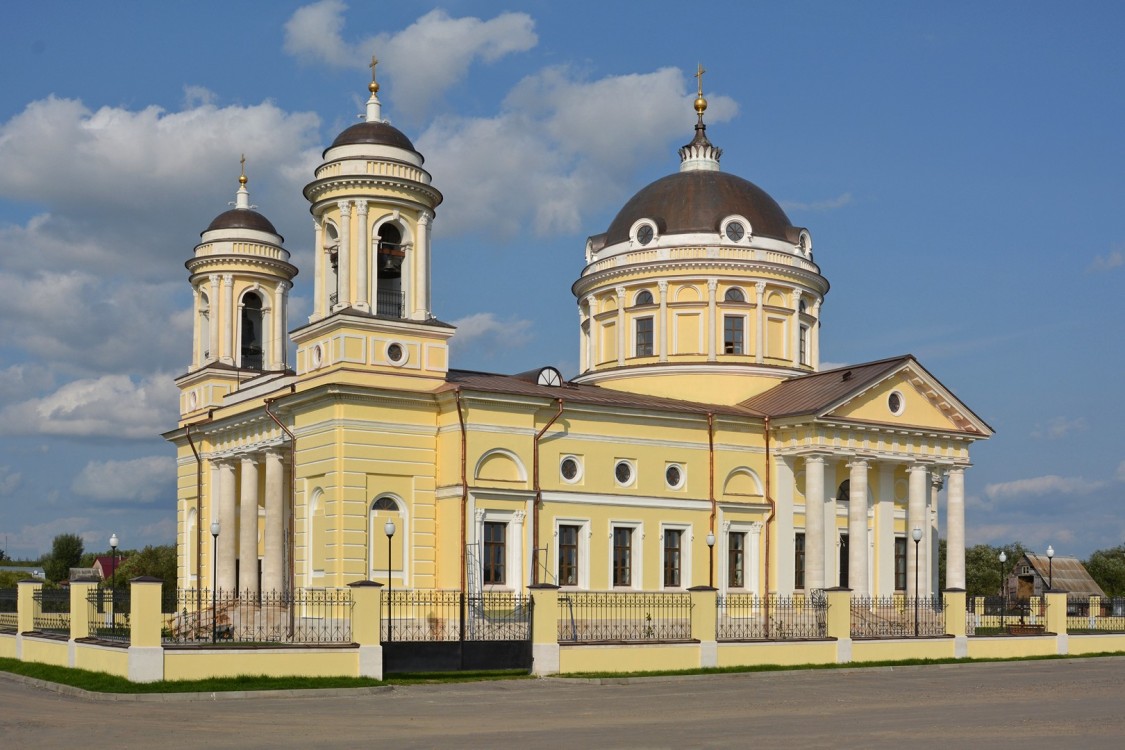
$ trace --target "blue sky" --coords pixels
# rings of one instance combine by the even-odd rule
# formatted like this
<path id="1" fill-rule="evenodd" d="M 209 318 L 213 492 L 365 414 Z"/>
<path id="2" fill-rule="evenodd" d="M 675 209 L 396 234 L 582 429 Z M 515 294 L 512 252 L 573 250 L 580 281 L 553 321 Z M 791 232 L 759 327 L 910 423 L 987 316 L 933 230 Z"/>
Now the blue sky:
<path id="1" fill-rule="evenodd" d="M 289 317 L 293 327 L 308 313 L 312 225 L 300 192 L 324 146 L 362 111 L 370 52 L 377 51 L 384 115 L 413 138 L 445 199 L 434 226 L 434 310 L 456 324 L 454 366 L 508 372 L 551 363 L 573 376 L 578 358 L 577 314 L 569 288 L 582 266 L 585 236 L 601 232 L 632 193 L 678 166 L 675 149 L 691 138 L 695 65 L 704 63 L 710 139 L 724 150 L 723 168 L 760 184 L 812 233 L 817 261 L 833 286 L 823 307 L 822 356 L 829 363 L 852 363 L 911 352 L 998 431 L 976 450 L 968 477 L 968 543 L 1012 541 L 1080 556 L 1125 541 L 1125 322 L 1125 187 L 1124 6 L 1119 3 L 792 3 L 418 2 L 26 3 L 6 7 L 0 39 L 0 352 L 0 542 L 12 556 L 38 555 L 58 532 L 79 532 L 99 551 L 114 530 L 127 548 L 174 539 L 173 451 L 157 435 L 176 424 L 174 376 L 185 371 L 191 349 L 186 261 L 202 229 L 233 200 L 240 154 L 246 152 L 252 201 L 277 225 L 300 268 Z"/>

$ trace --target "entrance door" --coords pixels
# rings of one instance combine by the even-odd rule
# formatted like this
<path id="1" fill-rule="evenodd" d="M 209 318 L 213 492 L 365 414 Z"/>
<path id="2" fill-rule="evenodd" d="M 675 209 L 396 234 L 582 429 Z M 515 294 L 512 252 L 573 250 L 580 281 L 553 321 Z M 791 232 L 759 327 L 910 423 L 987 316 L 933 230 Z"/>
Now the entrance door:
<path id="1" fill-rule="evenodd" d="M 849 587 L 849 538 L 847 534 L 840 535 L 838 571 L 839 569 L 839 586 L 843 588 Z"/>

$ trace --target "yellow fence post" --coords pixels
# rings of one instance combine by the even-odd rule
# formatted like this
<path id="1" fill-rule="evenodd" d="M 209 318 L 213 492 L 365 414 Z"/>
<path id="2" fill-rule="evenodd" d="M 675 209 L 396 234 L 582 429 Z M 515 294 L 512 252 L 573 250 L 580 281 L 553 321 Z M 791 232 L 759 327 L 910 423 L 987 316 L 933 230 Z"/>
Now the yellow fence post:
<path id="1" fill-rule="evenodd" d="M 70 640 L 72 641 L 90 636 L 90 624 L 88 600 L 90 592 L 96 590 L 98 585 L 97 581 L 71 581 L 70 586 Z"/>
<path id="2" fill-rule="evenodd" d="M 164 680 L 164 657 L 161 639 L 162 633 L 161 591 L 163 582 L 157 578 L 145 576 L 130 580 L 130 645 L 128 651 L 128 680 L 135 682 L 152 682 Z"/>
<path id="3" fill-rule="evenodd" d="M 851 661 L 851 588 L 836 587 L 825 590 L 828 605 L 827 620 L 827 634 L 829 638 L 835 638 L 837 642 L 837 663 L 847 663 Z"/>
<path id="4" fill-rule="evenodd" d="M 946 589 L 943 593 L 944 597 L 945 633 L 954 636 L 954 658 L 966 658 L 968 654 L 967 628 L 966 624 L 967 614 L 967 594 L 963 588 Z"/>
<path id="5" fill-rule="evenodd" d="M 353 604 L 351 618 L 352 639 L 359 647 L 357 671 L 358 676 L 382 680 L 384 675 L 381 639 L 382 584 L 365 580 L 349 584 Z"/>
<path id="6" fill-rule="evenodd" d="M 552 584 L 536 584 L 529 587 L 529 592 L 532 604 L 532 673 L 540 676 L 545 675 L 558 674 L 560 670 L 560 649 L 558 641 L 559 599 L 559 587 Z"/>
<path id="7" fill-rule="evenodd" d="M 700 646 L 700 660 L 699 667 L 704 668 L 712 668 L 717 666 L 717 589 L 710 586 L 697 586 L 689 588 L 691 600 L 691 638 L 699 642 Z"/>
<path id="8" fill-rule="evenodd" d="M 36 616 L 40 614 L 41 603 L 35 601 L 35 592 L 42 590 L 42 581 L 22 580 L 18 581 L 17 610 L 16 658 L 22 660 L 23 633 L 29 632 L 35 629 L 34 623 Z"/>
<path id="9" fill-rule="evenodd" d="M 1064 655 L 1068 653 L 1068 627 L 1067 616 L 1068 596 L 1067 592 L 1056 589 L 1044 594 L 1046 602 L 1046 632 L 1055 634 L 1057 639 L 1057 654 Z"/>

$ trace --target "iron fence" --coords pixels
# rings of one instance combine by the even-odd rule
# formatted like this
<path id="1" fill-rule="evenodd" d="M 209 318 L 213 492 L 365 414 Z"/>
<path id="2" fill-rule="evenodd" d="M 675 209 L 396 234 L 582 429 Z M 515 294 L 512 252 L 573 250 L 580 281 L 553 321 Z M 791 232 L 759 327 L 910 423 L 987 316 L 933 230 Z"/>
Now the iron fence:
<path id="1" fill-rule="evenodd" d="M 582 591 L 561 593 L 559 597 L 560 611 L 558 626 L 558 637 L 561 642 L 591 642 L 596 641 L 629 642 L 687 640 L 691 639 L 691 600 L 689 594 L 678 592 L 604 592 Z"/>
<path id="2" fill-rule="evenodd" d="M 1069 596 L 1067 602 L 1067 629 L 1069 634 L 1125 633 L 1125 597 Z"/>
<path id="3" fill-rule="evenodd" d="M 16 632 L 18 628 L 18 589 L 13 588 L 11 589 L 0 589 L 0 632 Z"/>
<path id="4" fill-rule="evenodd" d="M 353 602 L 348 589 L 297 589 L 292 591 L 242 592 L 199 590 L 177 591 L 174 611 L 165 613 L 162 640 L 168 643 L 248 643 L 273 644 L 350 643 Z"/>
<path id="5" fill-rule="evenodd" d="M 381 639 L 386 642 L 411 641 L 505 641 L 530 640 L 532 600 L 527 595 L 513 592 L 485 592 L 470 595 L 459 591 L 400 591 L 385 592 L 381 629 Z"/>
<path id="6" fill-rule="evenodd" d="M 911 597 L 894 595 L 869 597 L 853 596 L 851 602 L 851 619 L 850 630 L 852 638 L 893 638 L 946 635 L 944 603 L 940 596 L 922 597 Z"/>
<path id="7" fill-rule="evenodd" d="M 828 602 L 823 593 L 814 592 L 808 595 L 785 596 L 776 594 L 761 596 L 749 593 L 720 595 L 717 600 L 717 639 L 722 640 L 789 640 L 826 638 Z"/>
<path id="8" fill-rule="evenodd" d="M 40 632 L 61 634 L 69 636 L 70 630 L 70 591 L 65 589 L 38 589 L 33 594 L 34 600 L 37 604 L 33 624 L 35 630 Z"/>
<path id="9" fill-rule="evenodd" d="M 966 634 L 972 636 L 991 636 L 1034 635 L 1044 633 L 1046 621 L 1046 603 L 1043 597 L 1018 600 L 1002 596 L 989 596 L 987 597 L 968 597 L 966 601 Z"/>
<path id="10" fill-rule="evenodd" d="M 87 603 L 89 636 L 105 640 L 130 641 L 130 626 L 131 598 L 129 589 L 109 589 L 100 587 L 90 589 L 87 595 Z"/>

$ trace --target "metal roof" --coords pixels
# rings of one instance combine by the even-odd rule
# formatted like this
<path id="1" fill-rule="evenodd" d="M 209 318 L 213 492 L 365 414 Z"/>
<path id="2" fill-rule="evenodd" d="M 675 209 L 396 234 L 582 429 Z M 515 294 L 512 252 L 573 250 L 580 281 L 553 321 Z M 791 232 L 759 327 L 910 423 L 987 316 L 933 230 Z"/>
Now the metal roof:
<path id="1" fill-rule="evenodd" d="M 1026 553 L 1025 557 L 1035 571 L 1044 582 L 1044 588 L 1049 580 L 1052 589 L 1070 594 L 1095 595 L 1102 597 L 1106 596 L 1104 592 L 1077 558 L 1056 556 L 1051 560 L 1045 555 Z"/>
<path id="2" fill-rule="evenodd" d="M 863 390 L 914 359 L 910 354 L 889 359 L 849 366 L 798 377 L 785 381 L 762 393 L 744 401 L 740 405 L 773 417 L 819 414 L 852 394 Z"/>

